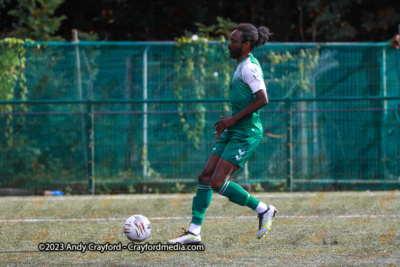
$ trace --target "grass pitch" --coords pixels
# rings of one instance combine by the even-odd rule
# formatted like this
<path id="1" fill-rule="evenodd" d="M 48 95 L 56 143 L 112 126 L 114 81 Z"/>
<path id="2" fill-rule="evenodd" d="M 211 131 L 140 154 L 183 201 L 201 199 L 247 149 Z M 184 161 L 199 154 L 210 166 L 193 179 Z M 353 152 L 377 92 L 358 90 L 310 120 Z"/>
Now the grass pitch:
<path id="1" fill-rule="evenodd" d="M 127 250 L 119 252 L 38 252 L 37 245 L 42 242 L 101 243 L 129 243 L 123 233 L 123 224 L 128 217 L 134 214 L 142 214 L 150 219 L 152 226 L 152 235 L 145 241 L 154 244 L 166 241 L 181 234 L 181 228 L 189 226 L 193 194 L 159 195 L 126 195 L 47 197 L 8 197 L 0 198 L 0 265 L 129 265 L 151 266 L 156 265 L 180 266 L 195 265 L 244 265 L 248 266 L 271 265 L 311 265 L 315 266 L 346 265 L 396 266 L 400 261 L 400 193 L 396 191 L 384 192 L 286 193 L 272 193 L 254 194 L 262 201 L 275 205 L 279 211 L 271 229 L 264 239 L 256 240 L 258 220 L 254 212 L 245 207 L 238 206 L 215 194 L 202 228 L 202 242 L 207 250 L 203 252 L 131 252 Z"/>

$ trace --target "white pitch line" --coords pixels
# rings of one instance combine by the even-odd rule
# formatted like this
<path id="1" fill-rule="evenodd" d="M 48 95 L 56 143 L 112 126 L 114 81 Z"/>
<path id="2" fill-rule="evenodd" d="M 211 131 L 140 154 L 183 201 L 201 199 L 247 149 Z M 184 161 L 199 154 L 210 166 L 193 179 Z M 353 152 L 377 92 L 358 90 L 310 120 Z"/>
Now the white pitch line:
<path id="1" fill-rule="evenodd" d="M 115 200 L 120 199 L 165 199 L 188 198 L 192 199 L 191 198 L 196 194 L 194 193 L 190 194 L 174 195 L 114 195 L 92 196 L 43 196 L 21 197 L 4 197 L 0 198 L 0 202 L 3 201 L 21 201 L 44 200 L 49 201 L 72 200 L 96 200 L 111 199 Z M 275 194 L 261 195 L 254 194 L 255 197 L 264 198 L 283 198 L 306 197 L 315 196 L 315 193 L 307 194 L 299 194 L 293 193 L 295 194 Z M 225 198 L 225 197 L 215 194 L 214 197 L 219 198 Z"/>
<path id="2" fill-rule="evenodd" d="M 0 197 L 0 202 L 5 201 L 22 201 L 43 200 L 50 201 L 73 200 L 98 200 L 111 199 L 115 200 L 120 199 L 130 199 L 134 200 L 139 199 L 162 199 L 191 198 L 196 194 L 194 193 L 190 194 L 185 194 L 163 195 L 109 195 L 87 196 L 40 196 L 18 197 L 6 196 L 8 197 Z M 251 194 L 257 198 L 289 198 L 308 197 L 312 197 L 318 194 L 325 194 L 324 192 L 320 192 L 316 193 L 271 193 L 273 194 L 265 193 Z M 333 192 L 331 193 L 338 197 L 351 196 L 384 196 L 389 195 L 400 196 L 400 191 L 373 192 L 369 192 L 365 191 L 363 192 L 355 192 L 337 193 Z M 226 198 L 217 194 L 213 194 L 215 198 Z M 326 193 L 326 194 L 330 194 L 330 192 Z"/>
<path id="3" fill-rule="evenodd" d="M 39 222 L 79 222 L 102 221 L 123 221 L 127 218 L 82 218 L 80 219 L 18 219 L 0 220 L 0 223 L 7 223 L 30 222 L 34 223 Z M 349 215 L 327 216 L 280 216 L 275 219 L 326 219 L 339 218 L 337 219 L 344 218 L 400 218 L 400 214 L 398 215 Z M 239 216 L 235 217 L 219 216 L 209 216 L 204 219 L 253 219 L 257 216 Z M 148 220 L 178 220 L 191 219 L 191 217 L 153 217 Z"/>

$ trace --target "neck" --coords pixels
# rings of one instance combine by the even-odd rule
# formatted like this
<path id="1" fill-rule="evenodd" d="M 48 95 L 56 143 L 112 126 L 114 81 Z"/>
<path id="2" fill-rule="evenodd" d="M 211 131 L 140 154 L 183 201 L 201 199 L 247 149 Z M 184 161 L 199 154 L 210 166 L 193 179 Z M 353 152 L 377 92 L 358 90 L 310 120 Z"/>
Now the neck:
<path id="1" fill-rule="evenodd" d="M 245 53 L 240 56 L 237 60 L 237 62 L 239 62 L 251 55 L 251 52 L 247 52 L 249 53 Z"/>

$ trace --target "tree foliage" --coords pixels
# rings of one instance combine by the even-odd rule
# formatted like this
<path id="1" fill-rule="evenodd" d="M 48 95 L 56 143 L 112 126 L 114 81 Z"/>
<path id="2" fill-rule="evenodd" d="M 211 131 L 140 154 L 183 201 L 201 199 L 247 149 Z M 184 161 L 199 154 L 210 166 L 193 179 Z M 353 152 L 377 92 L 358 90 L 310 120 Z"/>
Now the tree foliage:
<path id="1" fill-rule="evenodd" d="M 63 21 L 67 17 L 63 15 L 59 17 L 55 16 L 55 11 L 65 0 L 18 0 L 18 4 L 15 9 L 10 10 L 9 14 L 17 18 L 17 22 L 13 24 L 13 30 L 9 35 L 22 38 L 29 38 L 38 41 L 60 41 L 64 39 L 55 35 Z"/>
<path id="2" fill-rule="evenodd" d="M 400 15 L 399 4 L 394 1 L 385 1 L 355 0 L 338 0 L 334 1 L 320 0 L 314 0 L 310 1 L 298 1 L 298 7 L 300 16 L 299 21 L 299 28 L 302 41 L 381 41 L 389 39 L 395 32 L 396 27 L 400 20 Z M 393 31 L 388 31 L 390 27 Z"/>
<path id="3" fill-rule="evenodd" d="M 243 1 L 226 1 L 222 0 L 210 1 L 151 1 L 145 4 L 137 4 L 128 0 L 104 0 L 90 1 L 70 0 L 66 1 L 60 0 L 0 0 L 0 32 L 7 36 L 12 31 L 26 34 L 30 31 L 42 31 L 47 32 L 48 36 L 58 35 L 69 40 L 71 35 L 71 29 L 76 28 L 88 33 L 96 33 L 101 40 L 131 40 L 135 41 L 172 40 L 185 34 L 185 30 L 195 32 L 200 25 L 204 30 L 213 30 L 207 27 L 218 24 L 218 17 L 237 22 L 250 22 L 257 26 L 265 25 L 269 27 L 274 34 L 273 41 L 307 42 L 344 41 L 387 41 L 397 32 L 400 21 L 400 2 L 396 0 L 384 0 L 380 1 L 370 0 L 292 0 L 270 1 L 261 0 Z M 46 39 L 46 33 L 28 37 Z M 11 17 L 7 13 L 12 10 L 17 17 Z"/>

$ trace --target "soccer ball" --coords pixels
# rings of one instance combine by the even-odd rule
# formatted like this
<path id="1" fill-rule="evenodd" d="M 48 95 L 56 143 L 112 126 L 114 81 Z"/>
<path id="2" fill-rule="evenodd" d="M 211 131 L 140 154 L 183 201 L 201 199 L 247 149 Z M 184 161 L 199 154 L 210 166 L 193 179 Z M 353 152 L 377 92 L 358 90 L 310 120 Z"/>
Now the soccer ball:
<path id="1" fill-rule="evenodd" d="M 133 215 L 127 219 L 124 225 L 124 233 L 126 237 L 130 240 L 134 242 L 141 242 L 145 240 L 150 236 L 151 232 L 151 226 L 150 222 L 145 216 L 141 215 Z"/>

